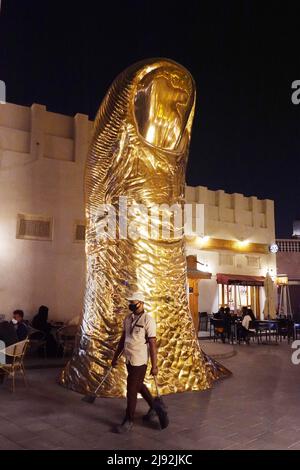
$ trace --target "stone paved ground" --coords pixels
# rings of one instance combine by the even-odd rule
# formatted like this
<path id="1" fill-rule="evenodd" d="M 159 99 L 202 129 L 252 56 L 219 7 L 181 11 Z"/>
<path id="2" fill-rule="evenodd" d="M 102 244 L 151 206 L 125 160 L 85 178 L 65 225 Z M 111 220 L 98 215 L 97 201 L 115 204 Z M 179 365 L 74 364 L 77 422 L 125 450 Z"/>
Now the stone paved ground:
<path id="1" fill-rule="evenodd" d="M 163 431 L 143 424 L 140 417 L 147 408 L 141 399 L 138 404 L 135 431 L 128 435 L 120 436 L 111 432 L 112 426 L 122 418 L 125 403 L 124 399 L 98 399 L 93 406 L 82 402 L 79 395 L 59 387 L 55 382 L 58 369 L 35 369 L 27 371 L 30 386 L 26 391 L 20 382 L 14 395 L 8 389 L 8 383 L 0 387 L 0 449 L 152 449 L 300 449 L 300 366 L 292 365 L 290 358 L 291 354 L 290 346 L 285 343 L 278 346 L 247 345 L 233 346 L 227 345 L 230 353 L 233 347 L 237 354 L 226 354 L 226 345 L 207 345 L 210 351 L 218 353 L 221 346 L 224 356 L 222 363 L 233 371 L 233 376 L 216 384 L 211 391 L 178 394 L 166 397 L 171 421 L 169 428 Z"/>

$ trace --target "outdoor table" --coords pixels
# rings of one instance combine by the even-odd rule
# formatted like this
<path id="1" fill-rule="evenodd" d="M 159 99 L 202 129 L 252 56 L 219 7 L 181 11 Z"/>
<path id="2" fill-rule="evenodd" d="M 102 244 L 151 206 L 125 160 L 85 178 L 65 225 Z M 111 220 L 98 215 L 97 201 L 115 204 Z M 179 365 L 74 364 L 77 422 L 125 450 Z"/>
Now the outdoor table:
<path id="1" fill-rule="evenodd" d="M 300 323 L 294 323 L 294 329 L 293 327 L 294 333 L 294 339 L 293 337 L 294 341 L 296 339 L 298 339 L 298 334 L 300 334 Z"/>
<path id="2" fill-rule="evenodd" d="M 259 339 L 261 340 L 262 334 L 265 333 L 265 343 L 262 343 L 262 340 L 260 344 L 270 344 L 268 343 L 268 339 L 269 337 L 269 342 L 271 342 L 271 338 L 272 332 L 274 333 L 275 332 L 276 341 L 277 343 L 278 333 L 278 320 L 274 319 L 275 320 L 258 320 L 254 322 L 254 328 L 255 328 L 258 341 L 259 343 Z M 272 326 L 276 326 L 273 329 Z M 258 332 L 262 332 L 259 335 Z"/>

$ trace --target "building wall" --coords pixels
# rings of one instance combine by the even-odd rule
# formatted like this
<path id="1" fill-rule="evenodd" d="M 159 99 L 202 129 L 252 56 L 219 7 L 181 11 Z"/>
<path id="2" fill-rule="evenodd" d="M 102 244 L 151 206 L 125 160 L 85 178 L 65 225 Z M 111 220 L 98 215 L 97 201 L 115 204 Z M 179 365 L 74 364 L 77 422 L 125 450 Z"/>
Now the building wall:
<path id="1" fill-rule="evenodd" d="M 30 108 L 7 103 L 0 105 L 0 202 L 0 313 L 9 317 L 14 308 L 23 308 L 28 319 L 32 317 L 41 303 L 49 306 L 51 319 L 67 320 L 81 312 L 85 280 L 84 243 L 73 243 L 74 222 L 84 220 L 83 184 L 84 167 L 92 125 L 86 116 L 78 114 L 74 117 L 65 116 L 47 111 L 43 105 L 33 104 Z M 248 198 L 240 194 L 228 194 L 223 191 L 212 191 L 203 186 L 193 187 L 187 186 L 186 191 L 187 202 L 204 204 L 203 234 L 220 239 L 249 241 L 254 243 L 267 244 L 274 242 L 274 201 L 259 200 L 255 197 Z M 196 254 L 199 260 L 212 275 L 212 280 L 200 281 L 199 310 L 211 311 L 217 309 L 217 287 L 215 277 L 217 272 L 263 275 L 269 270 L 276 274 L 275 255 L 251 253 L 231 253 L 232 257 L 220 257 L 222 251 L 211 251 L 189 245 L 188 239 L 187 254 Z M 53 217 L 53 241 L 25 240 L 16 238 L 17 218 L 20 213 Z M 247 258 L 252 258 L 251 267 Z"/>
<path id="2" fill-rule="evenodd" d="M 278 274 L 287 274 L 289 281 L 289 289 L 291 300 L 292 313 L 297 321 L 300 321 L 300 238 L 295 238 L 293 239 L 278 239 L 277 242 L 279 250 L 276 256 L 277 258 L 277 268 Z M 296 224 L 294 222 L 294 234 L 296 230 L 295 228 Z"/>
<path id="3" fill-rule="evenodd" d="M 278 273 L 281 274 L 286 274 L 290 278 L 288 279 L 299 280 L 300 282 L 300 253 L 286 253 L 281 252 L 277 253 L 277 261 Z"/>
<path id="4" fill-rule="evenodd" d="M 193 228 L 194 232 L 187 239 L 187 255 L 197 255 L 198 269 L 212 273 L 212 280 L 201 280 L 199 286 L 199 311 L 211 312 L 218 310 L 218 288 L 216 280 L 216 273 L 258 276 L 265 276 L 268 271 L 274 279 L 276 275 L 276 256 L 268 251 L 269 244 L 275 243 L 274 201 L 270 200 L 261 200 L 254 196 L 248 197 L 238 193 L 230 194 L 226 193 L 222 190 L 213 191 L 203 186 L 194 187 L 186 186 L 186 201 L 193 204 Z M 236 250 L 225 250 L 221 249 L 209 250 L 205 249 L 207 237 L 219 240 L 228 240 L 237 244 Z M 197 227 L 196 212 L 196 204 L 202 204 L 204 210 L 197 212 L 203 215 L 204 222 L 197 225 L 203 232 L 200 237 L 195 236 Z M 260 307 L 263 312 L 265 297 L 263 288 L 261 288 Z M 255 251 L 255 244 L 262 252 Z"/>
<path id="5" fill-rule="evenodd" d="M 31 108 L 8 104 L 0 104 L 0 267 L 1 271 L 0 284 L 0 313 L 9 317 L 14 308 L 22 308 L 27 318 L 31 318 L 42 303 L 48 306 L 50 319 L 67 320 L 81 312 L 83 296 L 85 271 L 84 243 L 74 243 L 74 222 L 84 220 L 83 189 L 83 170 L 91 127 L 87 117 L 78 114 L 74 118 L 48 112 L 44 106 L 34 104 Z M 53 241 L 24 240 L 16 238 L 17 217 L 19 213 L 31 214 L 53 217 Z"/>
<path id="6" fill-rule="evenodd" d="M 279 250 L 277 254 L 277 259 L 278 273 L 287 275 L 289 279 L 294 280 L 300 280 L 300 239 L 278 239 L 277 243 L 279 247 Z"/>
<path id="7" fill-rule="evenodd" d="M 238 193 L 230 194 L 226 193 L 222 190 L 214 191 L 210 190 L 206 187 L 202 186 L 195 187 L 187 186 L 186 191 L 186 201 L 189 203 L 204 205 L 204 235 L 209 235 L 210 237 L 219 238 L 227 240 L 237 240 L 268 244 L 275 241 L 274 201 L 266 199 L 261 200 L 254 196 L 248 197 Z M 196 223 L 196 218 L 194 215 L 194 227 Z"/>

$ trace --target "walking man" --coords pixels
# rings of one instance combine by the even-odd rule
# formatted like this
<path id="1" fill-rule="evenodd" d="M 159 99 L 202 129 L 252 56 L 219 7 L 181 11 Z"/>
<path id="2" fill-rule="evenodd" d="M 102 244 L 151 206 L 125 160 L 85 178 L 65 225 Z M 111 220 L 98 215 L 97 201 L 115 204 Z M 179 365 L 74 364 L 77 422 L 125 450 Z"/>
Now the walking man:
<path id="1" fill-rule="evenodd" d="M 116 432 L 121 433 L 126 433 L 132 429 L 137 401 L 137 394 L 140 393 L 150 407 L 149 411 L 153 410 L 153 397 L 144 383 L 145 376 L 149 357 L 150 354 L 152 368 L 150 373 L 154 376 L 158 374 L 157 361 L 156 334 L 156 325 L 154 319 L 144 311 L 144 295 L 140 292 L 135 292 L 127 299 L 129 302 L 129 309 L 132 313 L 125 318 L 122 336 L 112 360 L 112 366 L 115 367 L 120 354 L 124 351 L 128 375 L 127 378 L 127 405 L 125 417 L 122 424 L 116 427 Z"/>

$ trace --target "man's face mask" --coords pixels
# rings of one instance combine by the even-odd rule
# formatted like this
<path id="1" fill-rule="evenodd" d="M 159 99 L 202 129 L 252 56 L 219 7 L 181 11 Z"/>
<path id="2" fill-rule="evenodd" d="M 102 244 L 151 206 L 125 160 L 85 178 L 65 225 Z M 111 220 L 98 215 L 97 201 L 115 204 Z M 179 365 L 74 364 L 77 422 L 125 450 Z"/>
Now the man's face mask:
<path id="1" fill-rule="evenodd" d="M 134 312 L 139 308 L 140 302 L 139 302 L 136 304 L 130 303 L 129 306 L 129 310 L 133 312 Z"/>
<path id="2" fill-rule="evenodd" d="M 12 322 L 15 326 L 18 322 L 14 317 L 12 320 Z"/>

